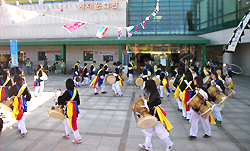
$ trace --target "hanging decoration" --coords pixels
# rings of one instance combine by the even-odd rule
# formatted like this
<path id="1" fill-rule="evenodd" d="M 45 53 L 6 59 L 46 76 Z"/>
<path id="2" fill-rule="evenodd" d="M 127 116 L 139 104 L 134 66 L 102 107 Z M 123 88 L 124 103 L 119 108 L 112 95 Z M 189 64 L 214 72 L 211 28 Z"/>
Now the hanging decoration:
<path id="1" fill-rule="evenodd" d="M 6 4 L 5 6 L 8 10 L 12 16 L 13 19 L 12 24 L 14 24 L 14 22 L 21 22 L 30 20 L 40 15 L 45 16 L 45 14 L 43 13 L 38 13 L 34 11 L 29 11 L 21 9 L 11 5 Z M 138 24 L 133 26 L 125 27 L 127 31 L 128 37 L 130 37 L 132 36 L 131 32 L 134 28 L 135 26 L 135 32 L 138 32 L 138 26 L 141 25 L 142 29 L 146 29 L 145 28 L 146 21 L 150 20 L 151 15 L 152 16 L 155 17 L 159 11 L 159 0 L 157 0 L 156 6 L 154 10 L 150 15 L 145 17 L 145 18 L 142 22 Z M 82 26 L 82 25 L 87 24 L 87 22 L 83 21 L 75 20 L 67 18 L 51 15 L 46 14 L 46 16 L 73 21 L 74 21 L 63 26 L 63 28 L 67 30 L 70 33 Z M 103 37 L 107 32 L 109 27 L 112 28 L 118 28 L 118 39 L 122 39 L 122 27 L 108 26 L 103 25 L 97 32 L 96 35 L 99 38 L 103 38 Z M 62 13 L 63 12 L 63 8 L 61 3 L 59 3 L 59 9 Z M 88 24 L 95 25 L 99 25 L 101 24 L 90 23 L 88 22 Z M 50 10 L 52 8 L 50 4 L 49 3 L 48 8 Z M 69 4 L 72 4 L 72 1 L 68 1 Z M 41 6 L 37 6 L 38 9 L 41 9 Z M 28 0 L 30 1 L 28 2 L 32 4 L 32 0 Z M 19 5 L 19 3 L 20 2 L 16 1 L 16 4 Z M 51 11 L 52 14 L 54 14 L 54 11 Z M 44 0 L 39 0 L 42 2 L 44 2 Z M 0 0 L 2 1 L 4 0 Z"/>
<path id="2" fill-rule="evenodd" d="M 86 23 L 84 22 L 74 22 L 67 24 L 62 27 L 63 28 L 69 32 L 70 33 L 71 33 Z"/>
<path id="3" fill-rule="evenodd" d="M 7 8 L 11 15 L 14 21 L 18 23 L 19 22 L 27 21 L 37 17 L 40 14 L 34 11 L 29 11 L 21 9 L 11 5 L 6 4 L 5 7 Z"/>
<path id="4" fill-rule="evenodd" d="M 103 38 L 103 37 L 106 33 L 109 27 L 104 25 L 104 26 L 99 29 L 96 34 L 97 37 L 99 38 Z"/>
<path id="5" fill-rule="evenodd" d="M 122 39 L 122 28 L 120 27 L 118 27 L 118 39 Z"/>

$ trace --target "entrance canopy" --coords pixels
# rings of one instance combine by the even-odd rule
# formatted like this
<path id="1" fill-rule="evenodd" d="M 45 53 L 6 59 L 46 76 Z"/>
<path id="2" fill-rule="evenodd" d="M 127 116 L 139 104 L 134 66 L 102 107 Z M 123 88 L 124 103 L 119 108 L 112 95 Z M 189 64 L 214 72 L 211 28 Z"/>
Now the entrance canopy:
<path id="1" fill-rule="evenodd" d="M 100 44 L 116 44 L 120 45 L 125 44 L 209 44 L 211 40 L 196 36 L 187 36 L 179 35 L 177 36 L 141 36 L 125 37 L 121 39 L 117 39 L 117 37 L 108 37 L 101 39 L 95 38 L 97 37 L 83 38 L 66 38 L 54 39 L 56 38 L 50 39 L 22 39 L 18 40 L 17 38 L 18 45 L 90 45 L 95 44 L 93 45 Z M 0 45 L 10 45 L 10 43 L 9 39 L 3 40 L 4 39 L 0 40 Z"/>

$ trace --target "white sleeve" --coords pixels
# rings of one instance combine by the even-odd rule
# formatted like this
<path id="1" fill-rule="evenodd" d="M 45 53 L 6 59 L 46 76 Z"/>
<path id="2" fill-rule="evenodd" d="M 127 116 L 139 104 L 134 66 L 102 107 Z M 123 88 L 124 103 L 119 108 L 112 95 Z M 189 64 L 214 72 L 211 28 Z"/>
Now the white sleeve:
<path id="1" fill-rule="evenodd" d="M 134 69 L 132 67 L 128 67 L 129 71 L 130 70 Z"/>
<path id="2" fill-rule="evenodd" d="M 216 87 L 221 93 L 222 91 L 222 90 L 220 86 L 218 85 L 216 85 Z"/>
<path id="3" fill-rule="evenodd" d="M 144 105 L 147 109 L 148 113 L 150 111 L 148 106 L 147 103 L 148 102 L 145 98 L 144 103 Z"/>
<path id="4" fill-rule="evenodd" d="M 156 76 L 160 81 L 160 75 L 156 75 Z"/>
<path id="5" fill-rule="evenodd" d="M 117 77 L 118 75 L 119 74 L 113 73 L 113 76 Z"/>
<path id="6" fill-rule="evenodd" d="M 205 100 L 208 100 L 208 96 L 206 92 L 204 90 L 200 89 L 199 93 L 202 95 Z"/>
<path id="7" fill-rule="evenodd" d="M 148 75 L 143 75 L 142 78 L 144 78 L 148 77 Z"/>

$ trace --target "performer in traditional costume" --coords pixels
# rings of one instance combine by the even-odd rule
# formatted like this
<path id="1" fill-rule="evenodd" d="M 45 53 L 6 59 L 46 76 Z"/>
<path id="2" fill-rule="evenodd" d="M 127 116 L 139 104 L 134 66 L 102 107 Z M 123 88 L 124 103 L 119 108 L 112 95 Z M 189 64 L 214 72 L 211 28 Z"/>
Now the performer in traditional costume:
<path id="1" fill-rule="evenodd" d="M 176 78 L 178 75 L 178 66 L 175 66 L 175 68 L 171 76 L 172 78 Z"/>
<path id="2" fill-rule="evenodd" d="M 65 105 L 66 103 L 66 107 L 65 114 L 66 118 L 64 120 L 65 132 L 63 135 L 64 138 L 70 138 L 70 136 L 69 136 L 72 129 L 75 139 L 71 142 L 77 144 L 81 143 L 81 138 L 80 134 L 78 130 L 77 123 L 77 118 L 79 113 L 78 106 L 79 104 L 80 106 L 80 99 L 78 91 L 75 89 L 74 88 L 74 83 L 72 79 L 70 78 L 66 80 L 66 89 L 67 89 L 63 94 L 63 95 L 58 97 L 58 105 Z"/>
<path id="3" fill-rule="evenodd" d="M 127 70 L 128 78 L 128 83 L 131 85 L 133 85 L 133 72 L 134 66 L 133 61 L 132 59 L 128 65 L 128 69 L 127 67 L 128 72 Z"/>
<path id="4" fill-rule="evenodd" d="M 88 85 L 89 84 L 89 80 L 88 76 L 89 74 L 87 70 L 87 63 L 84 63 L 84 65 L 82 77 L 81 83 L 84 87 L 84 85 Z"/>
<path id="5" fill-rule="evenodd" d="M 16 119 L 18 122 L 18 130 L 20 133 L 20 137 L 23 137 L 28 134 L 28 132 L 25 125 L 25 114 L 23 113 L 27 112 L 27 106 L 28 108 L 27 101 L 30 101 L 31 97 L 31 94 L 28 87 L 26 83 L 25 77 L 20 75 L 20 76 L 17 77 L 16 85 L 12 86 L 8 92 L 8 96 L 10 97 L 14 96 L 13 109 L 12 118 L 16 118 Z"/>
<path id="6" fill-rule="evenodd" d="M 208 66 L 210 67 L 209 71 L 210 69 L 210 72 L 214 72 L 214 67 L 212 63 L 213 62 L 208 61 Z"/>
<path id="7" fill-rule="evenodd" d="M 178 109 L 176 110 L 181 111 L 182 111 L 182 101 L 180 97 L 181 97 L 180 85 L 181 85 L 184 79 L 185 75 L 184 75 L 182 70 L 178 70 L 178 75 L 175 80 L 173 85 L 176 89 L 174 93 L 174 97 L 176 100 L 178 104 Z"/>
<path id="8" fill-rule="evenodd" d="M 116 61 L 115 63 L 114 61 L 113 66 L 115 70 L 113 74 L 113 76 L 117 77 L 116 78 L 116 82 L 113 84 L 112 85 L 112 89 L 113 89 L 115 94 L 113 95 L 116 96 L 123 96 L 123 94 L 122 94 L 120 86 L 123 86 L 122 79 L 119 73 L 120 72 L 118 67 L 117 66 Z"/>
<path id="9" fill-rule="evenodd" d="M 162 70 L 162 66 L 163 65 L 159 64 L 155 73 L 155 76 L 160 80 L 161 80 L 160 77 Z M 157 89 L 160 90 L 160 86 L 161 85 L 157 86 Z"/>
<path id="10" fill-rule="evenodd" d="M 210 66 L 206 66 L 205 68 L 206 69 L 202 71 L 204 72 L 201 73 L 202 78 L 206 78 L 204 77 L 209 76 L 211 75 Z"/>
<path id="11" fill-rule="evenodd" d="M 107 93 L 105 90 L 105 85 L 104 81 L 105 75 L 104 65 L 102 64 L 100 64 L 100 68 L 97 70 L 97 74 L 96 74 L 95 78 L 90 85 L 91 87 L 93 84 L 94 90 L 94 94 L 97 95 L 98 93 L 98 88 L 101 87 L 102 89 L 101 88 L 101 93 L 103 94 Z"/>
<path id="12" fill-rule="evenodd" d="M 218 68 L 217 67 L 216 72 L 218 75 L 218 79 L 222 81 L 224 80 L 225 82 L 226 76 L 221 74 L 221 70 L 222 69 Z"/>
<path id="13" fill-rule="evenodd" d="M 95 76 L 96 67 L 95 69 L 95 67 L 96 61 L 92 61 L 94 62 L 90 65 L 90 82 L 89 80 L 90 83 L 94 80 Z"/>
<path id="14" fill-rule="evenodd" d="M 0 101 L 2 101 L 7 100 L 9 87 L 12 86 L 13 86 L 14 82 L 13 81 L 10 77 L 10 74 L 8 70 L 4 70 L 6 71 L 3 71 L 3 77 L 0 78 L 0 86 L 2 86 L 0 89 L 1 100 Z"/>
<path id="15" fill-rule="evenodd" d="M 182 93 L 181 97 L 182 103 L 182 113 L 183 115 L 182 116 L 184 120 L 185 118 L 188 122 L 190 119 L 191 115 L 193 111 L 191 107 L 187 105 L 187 101 L 188 102 L 190 98 L 192 98 L 195 88 L 194 84 L 193 79 L 192 73 L 187 71 L 185 77 L 185 78 L 181 85 L 180 84 L 180 89 Z"/>
<path id="16" fill-rule="evenodd" d="M 42 69 L 43 69 L 43 68 L 42 64 L 39 64 L 37 70 L 35 77 L 34 75 L 34 79 L 35 95 L 36 97 L 40 95 L 40 97 L 43 93 L 44 87 L 44 80 L 48 79 L 47 78 L 47 75 L 44 73 Z"/>
<path id="17" fill-rule="evenodd" d="M 167 96 L 168 98 L 170 94 L 168 93 L 170 93 L 169 86 L 166 73 L 164 71 L 164 67 L 162 67 L 162 69 L 160 70 L 162 70 L 160 74 L 160 97 L 163 98 L 163 96 L 164 92 Z"/>
<path id="18" fill-rule="evenodd" d="M 217 104 L 215 100 L 215 107 L 213 111 L 213 115 L 215 119 L 215 122 L 219 125 L 221 125 L 223 119 L 222 118 L 221 111 L 223 107 L 224 109 L 224 103 L 220 104 Z M 223 83 L 222 81 L 218 79 L 218 74 L 215 72 L 211 74 L 211 78 L 214 80 L 211 81 L 211 85 L 215 85 L 218 90 L 219 90 L 220 94 L 223 94 L 225 92 L 225 88 Z"/>
<path id="19" fill-rule="evenodd" d="M 107 60 L 105 65 L 104 66 L 105 75 L 106 77 L 109 73 L 109 68 L 108 64 L 109 66 L 109 61 Z"/>
<path id="20" fill-rule="evenodd" d="M 80 71 L 79 73 L 80 69 L 80 63 L 82 63 L 78 60 L 74 66 L 74 69 L 73 78 L 75 86 L 81 87 L 79 85 L 79 81 L 78 83 L 76 79 L 78 75 L 79 77 L 80 75 Z"/>
<path id="21" fill-rule="evenodd" d="M 170 140 L 169 135 L 169 130 L 173 128 L 172 126 L 166 118 L 166 114 L 162 109 L 160 106 L 161 102 L 160 96 L 157 90 L 154 80 L 150 79 L 151 80 L 147 80 L 145 86 L 145 91 L 149 94 L 149 98 L 148 102 L 142 94 L 141 98 L 144 102 L 144 105 L 147 109 L 150 115 L 155 116 L 158 120 L 157 124 L 153 127 L 148 129 L 144 129 L 143 131 L 145 135 L 145 143 L 143 144 L 139 144 L 140 147 L 146 150 L 149 150 L 151 147 L 151 141 L 154 131 L 155 131 L 158 136 L 166 145 L 166 151 L 170 151 L 173 145 L 173 142 Z"/>
<path id="22" fill-rule="evenodd" d="M 203 137 L 206 138 L 212 136 L 210 124 L 210 120 L 212 125 L 213 123 L 214 125 L 214 121 L 212 117 L 213 116 L 207 117 L 205 120 L 204 118 L 200 116 L 200 110 L 197 106 L 197 108 L 193 107 L 194 112 L 192 114 L 189 122 L 191 123 L 190 134 L 189 138 L 192 139 L 196 138 L 197 137 L 198 129 L 198 123 L 200 119 L 202 123 L 204 128 L 205 133 Z M 203 86 L 203 82 L 202 77 L 198 76 L 197 75 L 194 79 L 194 84 L 196 87 L 196 91 L 195 89 L 194 93 L 199 93 L 202 97 L 200 101 L 201 104 L 204 105 L 208 104 L 210 99 L 210 97 L 209 93 L 208 93 L 206 88 Z"/>
<path id="23" fill-rule="evenodd" d="M 224 66 L 226 70 L 226 86 L 231 89 L 233 89 L 233 82 L 232 71 L 229 64 L 224 64 Z"/>
<path id="24" fill-rule="evenodd" d="M 141 86 L 141 90 L 144 90 L 145 84 L 148 79 L 149 79 L 148 75 L 148 71 L 145 65 L 146 64 L 140 64 L 141 72 L 139 78 L 140 76 L 143 80 L 143 85 Z"/>

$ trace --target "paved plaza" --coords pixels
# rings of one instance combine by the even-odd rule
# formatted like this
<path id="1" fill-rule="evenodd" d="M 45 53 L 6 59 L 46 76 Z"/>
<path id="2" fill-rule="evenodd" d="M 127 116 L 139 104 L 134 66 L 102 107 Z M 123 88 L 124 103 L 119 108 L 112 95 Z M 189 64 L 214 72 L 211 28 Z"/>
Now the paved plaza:
<path id="1" fill-rule="evenodd" d="M 78 126 L 82 139 L 82 144 L 74 144 L 70 142 L 75 138 L 71 132 L 71 139 L 63 139 L 64 128 L 63 121 L 58 120 L 48 116 L 48 111 L 52 106 L 55 94 L 58 88 L 65 89 L 65 82 L 69 75 L 61 76 L 51 75 L 45 83 L 45 88 L 44 95 L 39 97 L 33 97 L 28 104 L 28 113 L 26 113 L 26 126 L 29 133 L 24 138 L 20 138 L 17 132 L 17 124 L 14 119 L 11 119 L 9 113 L 5 119 L 4 130 L 0 139 L 0 150 L 7 151 L 19 151 L 23 150 L 28 151 L 74 151 L 144 151 L 137 145 L 144 142 L 144 135 L 141 129 L 137 128 L 134 116 L 130 106 L 143 93 L 140 89 L 126 84 L 122 87 L 123 97 L 113 97 L 113 92 L 110 85 L 106 85 L 107 94 L 93 95 L 93 87 L 83 86 L 76 89 L 80 92 L 81 105 L 79 106 L 80 112 L 78 120 Z M 223 119 L 222 126 L 211 125 L 212 137 L 208 138 L 203 138 L 204 132 L 201 122 L 199 122 L 199 129 L 197 139 L 193 140 L 189 140 L 189 135 L 190 123 L 182 119 L 182 113 L 177 110 L 177 103 L 173 97 L 173 92 L 168 99 L 165 95 L 162 101 L 162 106 L 167 113 L 167 117 L 173 126 L 173 128 L 170 132 L 170 138 L 174 144 L 172 151 L 241 151 L 250 150 L 250 106 L 249 87 L 250 77 L 240 76 L 234 76 L 234 86 L 236 93 L 233 97 L 226 100 L 225 107 L 222 112 Z M 152 151 L 164 151 L 166 146 L 155 133 L 152 139 Z M 26 76 L 27 82 L 32 93 L 34 92 L 33 81 L 33 76 Z"/>

